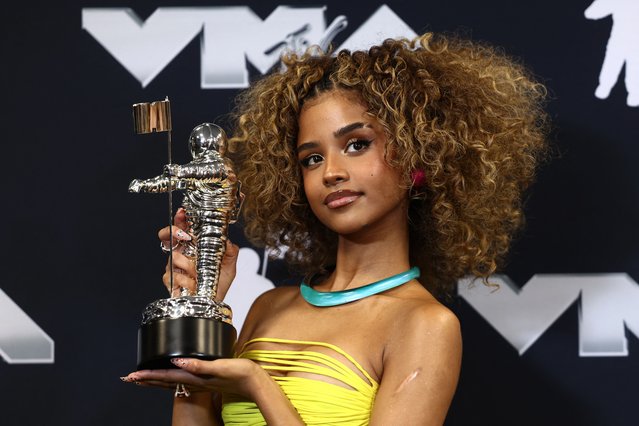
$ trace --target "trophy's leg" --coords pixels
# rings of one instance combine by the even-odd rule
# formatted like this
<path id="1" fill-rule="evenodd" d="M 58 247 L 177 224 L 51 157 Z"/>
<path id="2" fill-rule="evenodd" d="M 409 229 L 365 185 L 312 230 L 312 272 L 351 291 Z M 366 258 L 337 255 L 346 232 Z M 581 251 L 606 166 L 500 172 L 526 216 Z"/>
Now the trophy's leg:
<path id="1" fill-rule="evenodd" d="M 160 319 L 141 325 L 138 335 L 138 369 L 176 368 L 169 360 L 176 357 L 188 357 L 209 360 L 232 357 L 237 334 L 235 328 L 230 324 L 215 319 L 190 317 Z"/>

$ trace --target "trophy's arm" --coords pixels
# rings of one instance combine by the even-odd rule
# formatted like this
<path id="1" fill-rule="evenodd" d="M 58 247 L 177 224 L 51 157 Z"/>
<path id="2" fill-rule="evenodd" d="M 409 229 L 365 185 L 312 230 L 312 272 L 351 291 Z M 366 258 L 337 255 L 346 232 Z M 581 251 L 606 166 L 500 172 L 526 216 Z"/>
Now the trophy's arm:
<path id="1" fill-rule="evenodd" d="M 226 180 L 228 177 L 227 168 L 223 162 L 212 162 L 200 163 L 192 162 L 185 165 L 172 164 L 165 166 L 165 171 L 172 176 L 175 176 L 179 178 L 201 179 L 222 180 Z"/>
<path id="2" fill-rule="evenodd" d="M 168 176 L 162 175 L 153 178 L 141 180 L 135 179 L 130 183 L 128 191 L 134 193 L 160 193 L 169 191 L 169 181 L 171 186 L 170 190 L 183 189 L 187 183 L 175 178 L 171 178 L 170 181 Z"/>

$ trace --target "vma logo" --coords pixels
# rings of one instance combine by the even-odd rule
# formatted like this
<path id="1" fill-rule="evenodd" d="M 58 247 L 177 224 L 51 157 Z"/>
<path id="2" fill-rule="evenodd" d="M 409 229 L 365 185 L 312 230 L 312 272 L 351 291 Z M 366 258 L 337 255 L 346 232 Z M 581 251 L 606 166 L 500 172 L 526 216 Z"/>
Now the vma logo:
<path id="1" fill-rule="evenodd" d="M 280 62 L 281 55 L 288 50 L 301 53 L 314 44 L 325 50 L 336 35 L 348 26 L 347 17 L 339 16 L 327 27 L 324 15 L 326 7 L 302 8 L 278 6 L 264 21 L 247 6 L 230 7 L 160 7 L 144 22 L 129 8 L 82 8 L 82 28 L 94 37 L 111 55 L 145 87 L 193 40 L 199 37 L 201 52 L 201 85 L 202 89 L 225 88 L 243 88 L 249 85 L 247 62 L 251 64 L 264 75 Z M 353 50 L 366 48 L 389 37 L 415 37 L 416 33 L 386 5 L 382 6 L 339 47 Z"/>
<path id="2" fill-rule="evenodd" d="M 8 364 L 38 364 L 54 362 L 54 341 L 5 293 L 0 289 L 0 355 Z"/>
<path id="3" fill-rule="evenodd" d="M 520 289 L 504 276 L 491 277 L 491 281 L 500 284 L 499 289 L 492 288 L 477 282 L 471 284 L 471 280 L 463 280 L 458 283 L 459 294 L 505 338 L 521 355 L 575 302 L 579 303 L 579 355 L 583 357 L 594 356 L 628 356 L 627 340 L 625 333 L 625 327 L 639 338 L 639 285 L 626 274 L 551 275 L 537 274 Z"/>

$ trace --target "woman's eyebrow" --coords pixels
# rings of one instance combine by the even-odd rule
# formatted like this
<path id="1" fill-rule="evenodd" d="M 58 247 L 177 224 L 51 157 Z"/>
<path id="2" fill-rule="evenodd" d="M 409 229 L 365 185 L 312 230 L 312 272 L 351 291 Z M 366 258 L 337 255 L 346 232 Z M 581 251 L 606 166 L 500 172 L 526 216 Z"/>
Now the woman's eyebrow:
<path id="1" fill-rule="evenodd" d="M 310 150 L 318 148 L 319 144 L 320 143 L 316 142 L 310 141 L 312 142 L 308 142 L 300 144 L 296 149 L 298 153 L 305 150 Z"/>
<path id="2" fill-rule="evenodd" d="M 361 122 L 355 122 L 350 124 L 349 124 L 342 127 L 333 132 L 334 137 L 338 138 L 343 136 L 354 130 L 362 128 L 371 128 L 373 127 L 369 124 Z M 318 148 L 319 142 L 311 141 L 300 144 L 296 149 L 298 153 L 305 150 L 309 150 Z"/>
<path id="3" fill-rule="evenodd" d="M 345 135 L 354 130 L 366 127 L 371 127 L 370 125 L 362 122 L 356 122 L 349 124 L 337 130 L 333 133 L 335 138 L 338 138 Z"/>

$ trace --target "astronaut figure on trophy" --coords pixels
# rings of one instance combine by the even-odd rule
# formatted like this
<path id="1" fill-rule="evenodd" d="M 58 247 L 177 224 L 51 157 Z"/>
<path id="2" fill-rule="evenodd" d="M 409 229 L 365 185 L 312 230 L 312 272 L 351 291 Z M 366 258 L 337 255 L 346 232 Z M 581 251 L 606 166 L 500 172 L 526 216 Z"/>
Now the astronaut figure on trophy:
<path id="1" fill-rule="evenodd" d="M 162 175 L 144 180 L 134 179 L 129 186 L 129 192 L 138 193 L 142 192 L 155 193 L 183 190 L 185 194 L 182 206 L 185 211 L 191 241 L 183 241 L 163 250 L 170 251 L 183 244 L 181 253 L 195 261 L 197 273 L 196 295 L 191 294 L 187 288 L 181 288 L 179 297 L 158 300 L 146 306 L 140 331 L 138 361 L 142 367 L 155 368 L 166 364 L 168 359 L 175 356 L 194 356 L 204 358 L 230 356 L 236 333 L 231 324 L 232 313 L 229 306 L 215 299 L 221 263 L 226 247 L 228 225 L 236 222 L 243 198 L 238 180 L 231 161 L 224 156 L 228 144 L 224 130 L 214 124 L 204 123 L 193 129 L 189 138 L 189 146 L 194 161 L 184 165 L 167 164 Z M 210 327 L 224 329 L 212 333 L 214 342 L 203 343 L 201 336 L 207 335 Z M 200 320 L 213 320 L 213 325 L 202 324 Z"/>

